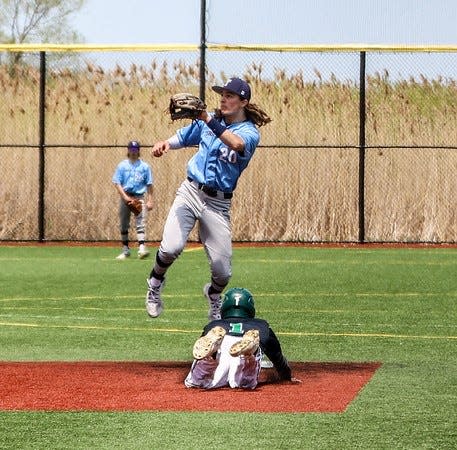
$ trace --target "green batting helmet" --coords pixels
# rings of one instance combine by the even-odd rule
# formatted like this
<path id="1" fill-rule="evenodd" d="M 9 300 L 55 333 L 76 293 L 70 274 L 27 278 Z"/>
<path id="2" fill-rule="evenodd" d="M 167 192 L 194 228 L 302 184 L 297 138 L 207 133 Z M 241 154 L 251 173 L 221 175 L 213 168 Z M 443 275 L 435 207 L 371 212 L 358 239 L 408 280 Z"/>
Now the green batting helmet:
<path id="1" fill-rule="evenodd" d="M 254 299 L 250 291 L 244 288 L 231 288 L 225 293 L 221 308 L 221 316 L 223 319 L 231 317 L 250 318 L 255 317 L 255 310 Z"/>

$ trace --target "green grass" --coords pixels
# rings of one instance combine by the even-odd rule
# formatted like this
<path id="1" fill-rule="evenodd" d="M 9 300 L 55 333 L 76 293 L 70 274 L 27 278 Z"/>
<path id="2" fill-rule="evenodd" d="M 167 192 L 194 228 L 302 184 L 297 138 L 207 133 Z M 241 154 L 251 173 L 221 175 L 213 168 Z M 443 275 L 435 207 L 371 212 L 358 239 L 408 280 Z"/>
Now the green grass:
<path id="1" fill-rule="evenodd" d="M 454 449 L 457 444 L 457 261 L 455 249 L 415 249 L 299 248 L 234 248 L 232 286 L 245 286 L 254 293 L 258 315 L 269 320 L 281 340 L 285 354 L 291 361 L 380 361 L 383 365 L 343 414 L 260 414 L 144 412 L 140 413 L 46 412 L 0 412 L 0 448 L 91 448 L 111 448 L 242 449 Z M 114 261 L 118 249 L 103 247 L 4 247 L 0 249 L 0 360 L 189 360 L 193 343 L 205 322 L 207 310 L 200 291 L 208 276 L 208 263 L 202 249 L 188 249 L 170 269 L 164 294 L 165 312 L 155 320 L 148 319 L 144 310 L 145 279 L 150 272 L 151 260 Z"/>

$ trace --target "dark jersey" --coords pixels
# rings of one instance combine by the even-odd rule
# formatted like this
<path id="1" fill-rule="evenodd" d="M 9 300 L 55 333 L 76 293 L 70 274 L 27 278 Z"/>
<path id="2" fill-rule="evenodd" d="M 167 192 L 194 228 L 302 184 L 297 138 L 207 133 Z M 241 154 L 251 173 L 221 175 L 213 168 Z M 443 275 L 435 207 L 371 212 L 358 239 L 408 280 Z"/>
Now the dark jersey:
<path id="1" fill-rule="evenodd" d="M 251 329 L 255 329 L 259 330 L 260 347 L 262 351 L 269 359 L 273 364 L 281 379 L 291 380 L 291 370 L 287 361 L 282 352 L 280 342 L 266 320 L 255 318 L 245 318 L 233 317 L 223 319 L 215 320 L 207 324 L 204 328 L 202 335 L 207 334 L 208 331 L 215 326 L 219 326 L 223 327 L 228 335 L 236 336 L 241 338 L 245 332 Z"/>

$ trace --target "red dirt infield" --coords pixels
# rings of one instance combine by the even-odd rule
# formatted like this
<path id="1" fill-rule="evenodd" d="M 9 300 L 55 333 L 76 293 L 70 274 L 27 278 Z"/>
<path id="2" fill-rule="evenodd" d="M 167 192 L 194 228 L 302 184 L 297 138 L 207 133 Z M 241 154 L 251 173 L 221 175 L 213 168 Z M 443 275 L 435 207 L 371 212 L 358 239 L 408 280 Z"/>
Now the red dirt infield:
<path id="1" fill-rule="evenodd" d="M 259 386 L 253 391 L 226 388 L 215 390 L 188 389 L 184 386 L 183 381 L 190 367 L 190 362 L 5 362 L 0 362 L 0 410 L 7 411 L 29 410 L 40 411 L 200 411 L 233 412 L 299 413 L 314 412 L 343 412 L 382 364 L 376 362 L 364 363 L 339 363 L 295 362 L 291 363 L 293 374 L 302 383 L 281 382 L 275 381 L 275 369 L 262 369 Z"/>

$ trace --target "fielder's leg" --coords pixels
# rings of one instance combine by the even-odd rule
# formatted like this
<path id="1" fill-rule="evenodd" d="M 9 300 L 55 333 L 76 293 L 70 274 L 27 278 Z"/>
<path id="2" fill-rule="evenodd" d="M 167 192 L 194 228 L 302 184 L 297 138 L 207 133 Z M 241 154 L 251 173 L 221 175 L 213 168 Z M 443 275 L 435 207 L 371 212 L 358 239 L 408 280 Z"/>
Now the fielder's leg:
<path id="1" fill-rule="evenodd" d="M 138 257 L 141 259 L 146 258 L 150 253 L 147 249 L 145 243 L 145 234 L 147 215 L 147 210 L 145 207 L 144 200 L 142 197 L 141 201 L 142 205 L 142 211 L 137 215 L 135 220 L 136 228 L 137 241 L 139 246 L 138 251 Z"/>
<path id="2" fill-rule="evenodd" d="M 119 225 L 120 230 L 121 240 L 123 247 L 122 253 L 116 257 L 116 259 L 123 260 L 130 256 L 129 241 L 128 235 L 129 231 L 131 214 L 130 210 L 124 202 L 124 201 L 120 200 L 119 205 Z"/>
<path id="3" fill-rule="evenodd" d="M 211 276 L 211 282 L 204 287 L 204 293 L 210 306 L 208 314 L 209 320 L 220 319 L 221 295 L 222 292 L 229 282 L 232 274 L 231 268 L 232 248 L 230 218 L 230 200 L 209 199 L 202 213 L 200 220 L 200 238 L 203 244 L 210 264 Z"/>
<path id="4" fill-rule="evenodd" d="M 151 278 L 163 279 L 168 268 L 179 256 L 182 252 L 186 244 L 188 237 L 194 226 L 198 216 L 188 192 L 181 186 L 173 203 L 166 220 L 161 243 L 156 256 L 156 261 L 150 275 Z"/>
<path id="5" fill-rule="evenodd" d="M 177 192 L 177 195 L 169 212 L 164 228 L 162 240 L 159 249 L 156 254 L 155 263 L 147 281 L 148 289 L 146 297 L 146 308 L 150 317 L 157 317 L 163 311 L 163 303 L 161 299 L 161 291 L 164 285 L 166 272 L 171 265 L 183 251 L 189 235 L 194 226 L 198 216 L 198 211 L 197 207 L 201 204 L 195 197 L 194 193 L 190 192 L 187 185 L 183 183 Z"/>

